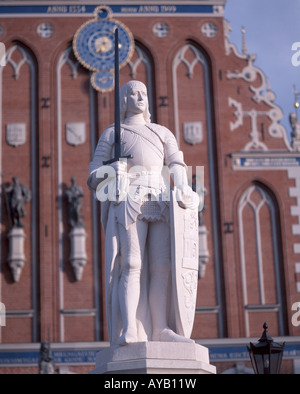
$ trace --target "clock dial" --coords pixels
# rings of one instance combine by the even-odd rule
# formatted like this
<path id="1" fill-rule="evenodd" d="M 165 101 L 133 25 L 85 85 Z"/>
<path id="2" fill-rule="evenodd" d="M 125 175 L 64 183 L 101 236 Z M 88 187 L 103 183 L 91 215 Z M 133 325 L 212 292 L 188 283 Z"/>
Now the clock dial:
<path id="1" fill-rule="evenodd" d="M 99 52 L 107 52 L 111 50 L 113 46 L 113 43 L 110 38 L 106 37 L 99 37 L 95 42 L 96 51 Z"/>
<path id="2" fill-rule="evenodd" d="M 115 38 L 115 29 L 118 28 L 119 32 L 119 61 L 120 67 L 124 66 L 130 58 L 134 49 L 132 33 L 120 22 L 112 19 L 110 20 L 95 20 L 89 21 L 79 28 L 75 35 L 73 42 L 73 46 L 75 54 L 79 61 L 87 68 L 94 71 L 106 70 L 110 70 L 114 68 L 114 62 L 115 56 L 114 52 Z"/>
<path id="3" fill-rule="evenodd" d="M 94 11 L 95 18 L 102 19 L 110 19 L 112 16 L 112 12 L 111 8 L 105 5 L 103 5 L 96 7 L 96 9 Z"/>
<path id="4" fill-rule="evenodd" d="M 94 72 L 91 78 L 91 82 L 93 87 L 98 91 L 107 92 L 111 91 L 114 87 L 114 76 L 112 72 L 110 71 L 96 71 L 98 72 Z"/>

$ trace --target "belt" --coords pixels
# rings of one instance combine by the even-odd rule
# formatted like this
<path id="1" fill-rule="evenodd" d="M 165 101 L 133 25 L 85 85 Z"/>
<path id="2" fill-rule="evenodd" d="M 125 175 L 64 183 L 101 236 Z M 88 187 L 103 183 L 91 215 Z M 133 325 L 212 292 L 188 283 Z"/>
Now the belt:
<path id="1" fill-rule="evenodd" d="M 129 184 L 132 185 L 147 187 L 153 188 L 155 189 L 162 190 L 163 188 L 164 183 L 162 177 L 160 173 L 156 172 L 141 171 L 141 172 L 128 173 Z"/>

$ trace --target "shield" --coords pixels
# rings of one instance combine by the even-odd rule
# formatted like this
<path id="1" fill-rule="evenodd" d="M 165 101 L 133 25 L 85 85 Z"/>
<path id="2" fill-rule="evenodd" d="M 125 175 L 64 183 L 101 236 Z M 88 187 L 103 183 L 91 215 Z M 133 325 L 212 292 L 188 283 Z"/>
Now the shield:
<path id="1" fill-rule="evenodd" d="M 6 124 L 6 140 L 9 145 L 16 147 L 25 144 L 26 140 L 26 124 L 24 123 L 14 123 L 10 124 Z"/>
<path id="2" fill-rule="evenodd" d="M 189 338 L 191 334 L 193 326 L 195 313 L 197 290 L 198 278 L 198 213 L 197 209 L 194 210 L 181 208 L 176 200 L 176 195 L 173 189 L 171 193 L 170 206 L 171 234 L 172 279 L 172 297 L 174 304 L 176 323 L 176 330 L 177 334 Z"/>
<path id="3" fill-rule="evenodd" d="M 82 144 L 86 141 L 86 138 L 85 123 L 81 122 L 76 122 L 72 123 L 67 123 L 66 126 L 66 139 L 68 143 L 69 144 L 75 146 Z"/>
<path id="4" fill-rule="evenodd" d="M 183 135 L 185 142 L 190 143 L 188 144 L 194 145 L 202 142 L 203 140 L 203 131 L 202 122 L 185 122 L 183 125 Z"/>

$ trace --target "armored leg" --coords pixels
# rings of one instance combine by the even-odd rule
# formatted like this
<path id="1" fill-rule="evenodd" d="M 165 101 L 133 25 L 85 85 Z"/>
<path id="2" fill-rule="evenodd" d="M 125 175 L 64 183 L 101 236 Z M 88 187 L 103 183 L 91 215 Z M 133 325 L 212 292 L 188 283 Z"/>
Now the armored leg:
<path id="1" fill-rule="evenodd" d="M 121 345 L 137 341 L 137 334 L 136 317 L 140 296 L 140 280 L 142 263 L 144 255 L 145 245 L 147 234 L 147 223 L 139 220 L 137 222 L 132 224 L 126 231 L 122 225 L 119 226 L 121 245 L 121 274 L 119 282 L 119 300 L 123 325 L 123 329 L 122 334 L 117 343 Z"/>
<path id="2" fill-rule="evenodd" d="M 149 224 L 148 246 L 149 250 L 150 275 L 151 277 L 150 282 L 149 301 L 151 312 L 153 328 L 152 341 L 173 342 L 195 342 L 192 340 L 179 335 L 169 328 L 168 321 L 168 317 L 170 306 L 170 299 L 169 298 L 171 285 L 171 266 L 170 231 L 168 223 L 162 221 Z"/>

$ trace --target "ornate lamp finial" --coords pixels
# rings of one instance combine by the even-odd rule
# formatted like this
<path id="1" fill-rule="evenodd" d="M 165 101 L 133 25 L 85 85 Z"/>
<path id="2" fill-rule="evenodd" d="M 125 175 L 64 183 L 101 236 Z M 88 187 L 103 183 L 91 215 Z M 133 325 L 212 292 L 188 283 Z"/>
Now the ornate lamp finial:
<path id="1" fill-rule="evenodd" d="M 245 30 L 244 26 L 241 27 L 242 39 L 242 53 L 245 55 L 247 55 L 246 38 L 245 40 Z"/>

